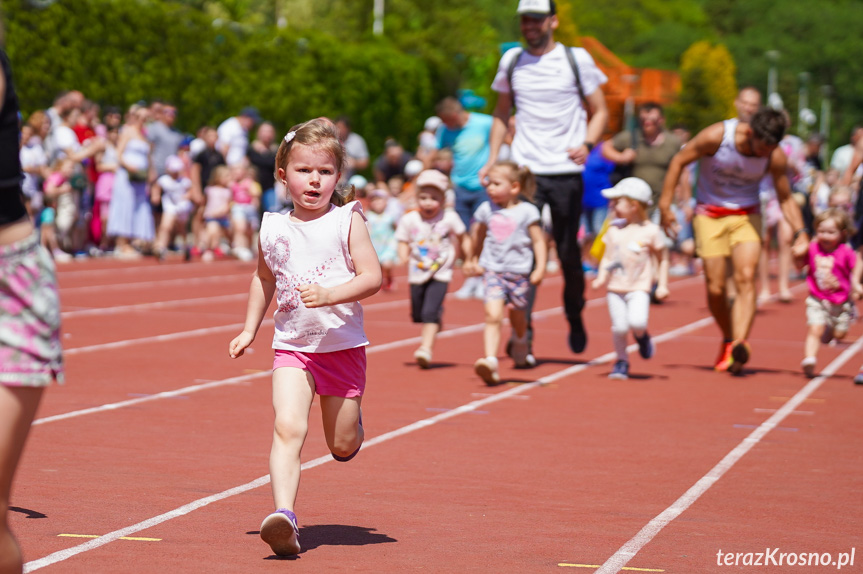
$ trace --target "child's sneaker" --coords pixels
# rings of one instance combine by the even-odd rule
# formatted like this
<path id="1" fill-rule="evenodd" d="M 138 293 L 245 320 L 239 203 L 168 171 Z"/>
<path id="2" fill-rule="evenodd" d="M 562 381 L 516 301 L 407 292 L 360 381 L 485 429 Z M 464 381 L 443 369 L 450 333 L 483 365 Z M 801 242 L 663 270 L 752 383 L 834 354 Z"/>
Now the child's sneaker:
<path id="1" fill-rule="evenodd" d="M 265 518 L 260 529 L 260 536 L 271 548 L 274 553 L 279 556 L 297 555 L 301 549 L 299 542 L 299 534 L 296 515 L 292 511 L 285 509 L 280 509 Z"/>
<path id="2" fill-rule="evenodd" d="M 414 358 L 418 366 L 423 369 L 428 369 L 431 363 L 432 357 L 431 352 L 423 347 L 421 347 L 416 350 L 414 354 Z"/>
<path id="3" fill-rule="evenodd" d="M 855 376 L 854 381 L 854 383 L 858 385 L 863 385 L 863 371 L 861 371 Z"/>
<path id="4" fill-rule="evenodd" d="M 815 377 L 815 373 L 816 357 L 805 357 L 801 363 L 802 369 L 806 377 L 811 378 Z"/>
<path id="5" fill-rule="evenodd" d="M 636 342 L 638 343 L 639 351 L 640 356 L 645 359 L 649 359 L 653 356 L 654 352 L 654 346 L 650 337 L 646 331 L 641 337 L 635 337 Z"/>
<path id="6" fill-rule="evenodd" d="M 732 342 L 724 342 L 722 348 L 714 366 L 714 370 L 721 372 L 728 371 L 733 361 L 732 356 Z"/>
<path id="7" fill-rule="evenodd" d="M 728 369 L 728 371 L 734 375 L 741 375 L 744 364 L 749 360 L 751 352 L 749 345 L 745 340 L 737 340 L 732 344 L 731 353 L 732 362 Z"/>
<path id="8" fill-rule="evenodd" d="M 608 376 L 609 379 L 624 380 L 628 379 L 629 367 L 628 361 L 624 360 L 617 360 L 614 364 L 611 372 Z"/>
<path id="9" fill-rule="evenodd" d="M 824 325 L 824 330 L 820 338 L 821 343 L 825 345 L 829 344 L 833 340 L 834 336 L 834 327 L 829 323 Z"/>
<path id="10" fill-rule="evenodd" d="M 488 385 L 494 385 L 500 383 L 500 379 L 498 371 L 498 360 L 494 357 L 488 357 L 477 360 L 474 366 L 476 374 Z"/>
<path id="11" fill-rule="evenodd" d="M 536 366 L 536 361 L 530 351 L 526 335 L 522 341 L 516 338 L 512 338 L 511 355 L 515 363 L 515 368 L 528 368 Z"/>

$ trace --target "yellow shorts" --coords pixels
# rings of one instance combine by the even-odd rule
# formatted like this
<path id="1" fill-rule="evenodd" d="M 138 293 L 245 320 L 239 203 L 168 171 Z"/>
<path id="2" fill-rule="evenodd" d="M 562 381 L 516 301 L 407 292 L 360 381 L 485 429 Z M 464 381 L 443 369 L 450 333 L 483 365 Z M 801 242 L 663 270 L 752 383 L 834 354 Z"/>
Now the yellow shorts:
<path id="1" fill-rule="evenodd" d="M 702 258 L 719 257 L 729 257 L 735 245 L 742 243 L 761 243 L 761 214 L 731 215 L 718 218 L 698 214 L 693 217 L 692 225 L 695 238 L 697 255 Z"/>

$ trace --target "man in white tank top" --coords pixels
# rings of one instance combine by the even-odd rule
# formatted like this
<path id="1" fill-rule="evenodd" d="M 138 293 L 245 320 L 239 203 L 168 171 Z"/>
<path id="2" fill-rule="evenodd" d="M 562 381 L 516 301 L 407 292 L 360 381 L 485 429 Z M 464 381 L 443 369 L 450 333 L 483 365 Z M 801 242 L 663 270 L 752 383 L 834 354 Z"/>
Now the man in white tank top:
<path id="1" fill-rule="evenodd" d="M 756 311 L 755 272 L 761 252 L 761 221 L 759 191 L 760 180 L 767 172 L 772 176 L 783 214 L 795 231 L 792 250 L 795 257 L 804 256 L 809 240 L 798 204 L 793 200 L 787 173 L 787 158 L 778 146 L 787 126 L 781 112 L 763 107 L 747 123 L 732 119 L 709 126 L 696 135 L 673 159 L 668 170 L 659 204 L 663 228 L 675 235 L 678 227 L 671 207 L 675 186 L 685 166 L 695 161 L 700 161 L 699 177 L 696 189 L 696 214 L 693 220 L 697 253 L 703 259 L 709 307 L 723 335 L 721 351 L 715 366 L 716 370 L 740 374 L 743 366 L 749 359 L 750 351 L 747 341 Z M 737 295 L 730 309 L 728 303 L 726 283 L 726 264 L 730 259 Z"/>

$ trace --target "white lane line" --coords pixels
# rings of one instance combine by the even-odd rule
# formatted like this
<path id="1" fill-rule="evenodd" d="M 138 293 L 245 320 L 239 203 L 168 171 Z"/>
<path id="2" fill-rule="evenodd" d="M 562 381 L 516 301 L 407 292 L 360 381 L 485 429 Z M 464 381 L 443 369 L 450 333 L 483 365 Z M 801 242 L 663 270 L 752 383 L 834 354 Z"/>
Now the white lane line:
<path id="1" fill-rule="evenodd" d="M 172 308 L 188 305 L 215 304 L 224 302 L 241 301 L 248 298 L 248 294 L 240 293 L 242 294 L 236 294 L 175 300 L 108 307 L 93 308 L 62 312 L 61 316 L 64 320 L 68 319 L 92 316 L 98 316 L 111 315 L 125 313 L 135 313 L 154 310 Z"/>
<path id="2" fill-rule="evenodd" d="M 66 296 L 79 293 L 89 294 L 113 291 L 125 291 L 173 287 L 178 286 L 185 287 L 195 285 L 218 283 L 223 284 L 231 280 L 240 280 L 249 281 L 252 275 L 251 273 L 222 276 L 216 276 L 196 278 L 182 278 L 124 283 L 112 283 L 108 285 L 96 285 L 65 288 L 61 286 L 59 291 L 61 300 Z"/>
<path id="3" fill-rule="evenodd" d="M 83 543 L 26 563 L 23 572 L 28 573 L 61 562 L 81 553 L 86 552 L 184 515 L 218 501 L 264 486 L 270 482 L 270 476 L 266 475 L 247 483 L 194 501 L 170 511 L 135 524 L 109 533 Z M 529 383 L 521 384 L 488 397 L 470 402 L 453 409 L 413 423 L 367 440 L 363 443 L 363 450 L 431 426 L 463 414 L 473 412 L 484 406 L 518 395 L 582 371 L 594 365 L 608 362 L 617 357 L 615 352 L 609 352 L 586 363 L 572 366 Z M 712 323 L 714 319 L 707 317 L 654 337 L 654 343 L 662 343 L 703 327 Z M 334 461 L 329 454 L 301 464 L 301 470 L 307 470 Z M 637 345 L 632 344 L 626 349 L 630 354 L 637 349 Z M 270 373 L 258 373 L 249 377 L 268 375 Z"/>
<path id="4" fill-rule="evenodd" d="M 116 403 L 112 403 L 35 420 L 32 425 L 42 424 L 121 408 L 164 398 L 170 398 L 188 392 L 196 392 L 227 385 L 240 383 L 263 375 L 255 374 L 215 381 L 189 387 Z M 215 332 L 239 329 L 243 326 L 235 324 L 226 326 L 191 331 L 160 336 L 129 340 L 72 349 L 63 352 L 67 356 L 94 351 L 112 349 L 158 341 L 168 341 L 190 336 L 211 334 Z M 421 337 L 410 338 L 367 347 L 367 354 L 373 354 L 420 343 Z M 483 323 L 445 331 L 438 334 L 438 338 L 448 338 L 468 333 L 479 332 L 485 327 Z M 407 304 L 404 300 L 369 305 L 365 307 L 378 309 Z M 563 307 L 557 307 L 533 313 L 537 317 L 560 314 Z M 605 296 L 587 301 L 586 306 L 591 307 L 601 305 L 605 300 Z M 271 324 L 273 320 L 265 320 L 262 326 Z M 658 336 L 655 341 L 661 340 Z"/>
<path id="5" fill-rule="evenodd" d="M 645 525 L 634 537 L 625 544 L 597 570 L 595 574 L 614 574 L 618 572 L 667 525 L 681 514 L 694 503 L 769 432 L 774 429 L 824 383 L 831 376 L 863 348 L 863 337 L 861 337 L 825 368 L 818 377 L 814 378 L 792 397 L 775 413 L 745 438 L 715 466 L 670 506 Z"/>
<path id="6" fill-rule="evenodd" d="M 245 375 L 217 381 L 209 381 L 204 384 L 195 385 L 171 391 L 167 391 L 143 397 L 99 406 L 47 417 L 35 420 L 32 424 L 37 425 L 133 406 L 143 403 L 216 388 L 223 386 L 242 383 L 262 377 L 268 377 L 272 374 L 270 370 L 249 375 Z M 70 351 L 85 352 L 123 347 L 156 340 L 165 341 L 187 336 L 194 331 L 130 341 L 123 341 L 65 351 L 65 355 L 78 354 Z M 420 337 L 416 337 L 368 347 L 366 353 L 369 355 L 415 344 L 420 341 Z M 478 332 L 484 328 L 484 323 L 442 332 L 437 337 L 445 338 L 471 332 Z M 216 330 L 241 329 L 243 325 L 231 325 L 217 328 L 197 330 L 205 334 L 210 334 Z M 537 316 L 552 315 L 559 313 L 562 308 L 556 308 L 533 313 Z M 266 320 L 261 326 L 272 324 L 273 320 Z"/>

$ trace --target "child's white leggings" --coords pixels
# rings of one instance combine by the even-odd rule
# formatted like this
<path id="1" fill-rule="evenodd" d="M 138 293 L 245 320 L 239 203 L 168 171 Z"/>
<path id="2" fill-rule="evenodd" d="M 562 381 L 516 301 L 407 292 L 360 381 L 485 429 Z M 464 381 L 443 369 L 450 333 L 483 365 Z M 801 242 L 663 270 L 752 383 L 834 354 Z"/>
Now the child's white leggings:
<path id="1" fill-rule="evenodd" d="M 607 295 L 608 306 L 611 319 L 614 347 L 619 360 L 626 360 L 627 335 L 630 329 L 636 337 L 642 336 L 646 331 L 648 322 L 650 301 L 649 293 L 644 291 L 635 291 L 624 293 L 613 292 L 609 291 Z"/>

